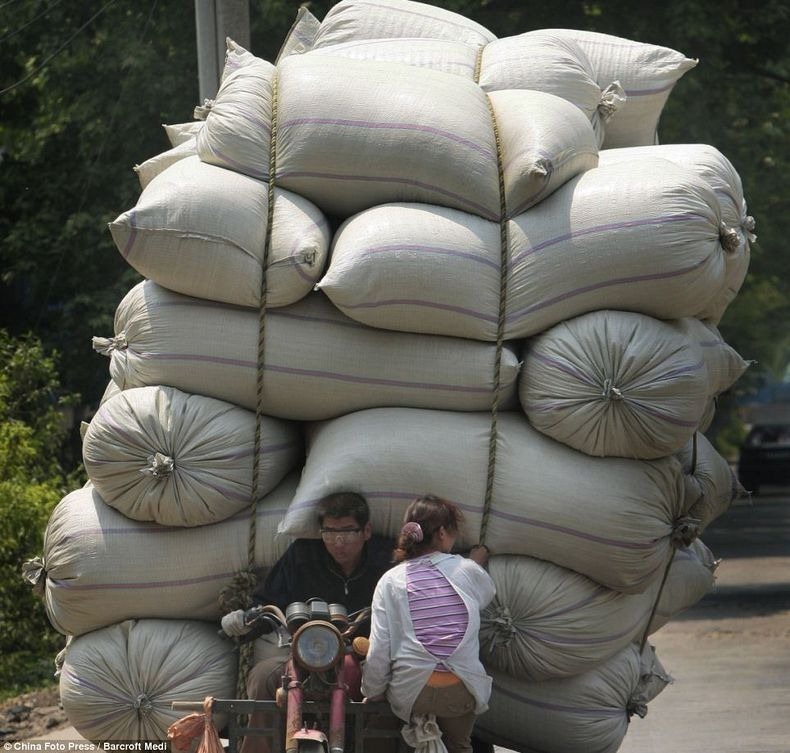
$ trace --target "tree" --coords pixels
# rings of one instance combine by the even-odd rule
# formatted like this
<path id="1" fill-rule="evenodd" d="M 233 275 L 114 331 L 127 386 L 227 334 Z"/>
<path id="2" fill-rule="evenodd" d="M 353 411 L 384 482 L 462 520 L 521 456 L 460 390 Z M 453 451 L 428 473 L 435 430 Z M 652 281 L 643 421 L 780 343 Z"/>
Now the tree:
<path id="1" fill-rule="evenodd" d="M 24 561 L 41 553 L 42 533 L 51 511 L 64 492 L 67 481 L 58 459 L 65 434 L 63 410 L 75 402 L 75 397 L 61 394 L 54 356 L 46 354 L 39 340 L 31 335 L 16 339 L 0 329 L 0 610 L 4 617 L 0 624 L 0 686 L 4 693 L 13 693 L 39 683 L 52 675 L 52 654 L 64 641 L 50 627 L 42 604 L 21 577 L 21 568 Z"/>
<path id="2" fill-rule="evenodd" d="M 193 4 L 185 0 L 133 3 L 102 0 L 83 3 L 16 2 L 4 8 L 0 25 L 0 61 L 3 117 L 0 123 L 0 153 L 2 157 L 0 245 L 0 325 L 17 334 L 33 329 L 47 345 L 64 353 L 63 382 L 95 405 L 108 379 L 105 363 L 91 352 L 90 337 L 111 332 L 113 311 L 126 291 L 139 279 L 116 251 L 106 224 L 134 204 L 140 189 L 132 166 L 169 147 L 159 123 L 190 121 L 198 97 Z"/>

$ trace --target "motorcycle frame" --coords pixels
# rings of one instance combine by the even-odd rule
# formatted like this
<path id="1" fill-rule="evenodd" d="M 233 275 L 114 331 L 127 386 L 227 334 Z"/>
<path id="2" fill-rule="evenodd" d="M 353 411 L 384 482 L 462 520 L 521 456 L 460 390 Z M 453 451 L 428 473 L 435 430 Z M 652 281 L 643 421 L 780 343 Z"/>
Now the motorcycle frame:
<path id="1" fill-rule="evenodd" d="M 249 734 L 269 737 L 272 753 L 285 753 L 285 710 L 272 700 L 213 699 L 213 713 L 227 715 L 227 725 L 228 753 L 238 753 L 239 739 Z M 392 728 L 371 727 L 369 721 L 372 716 L 395 718 L 387 702 L 361 702 L 345 700 L 345 715 L 352 720 L 354 733 L 354 750 L 345 753 L 377 753 L 376 742 L 383 739 L 398 739 L 398 753 L 407 753 L 408 749 L 400 733 L 400 723 Z M 330 701 L 320 701 L 302 700 L 304 714 L 328 719 L 330 712 Z M 253 712 L 267 712 L 273 720 L 273 725 L 252 727 L 245 721 Z M 172 707 L 186 711 L 203 711 L 203 702 L 175 702 Z"/>

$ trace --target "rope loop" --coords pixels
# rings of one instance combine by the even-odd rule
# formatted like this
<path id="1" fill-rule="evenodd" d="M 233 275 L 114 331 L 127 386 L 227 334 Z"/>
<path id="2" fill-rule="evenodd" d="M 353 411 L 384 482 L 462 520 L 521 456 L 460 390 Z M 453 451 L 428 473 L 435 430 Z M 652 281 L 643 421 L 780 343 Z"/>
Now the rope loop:
<path id="1" fill-rule="evenodd" d="M 604 382 L 602 393 L 602 398 L 606 401 L 620 401 L 624 399 L 623 393 L 619 388 L 614 386 L 612 379 L 606 378 Z"/>
<path id="2" fill-rule="evenodd" d="M 507 647 L 518 632 L 512 615 L 508 607 L 504 605 L 498 604 L 486 610 L 485 617 L 485 622 L 489 623 L 492 627 L 494 635 L 489 647 L 489 652 L 493 652 L 497 647 Z"/>
<path id="3" fill-rule="evenodd" d="M 173 457 L 157 452 L 147 457 L 148 467 L 141 469 L 141 473 L 152 476 L 155 478 L 165 478 L 170 476 L 173 472 L 175 468 L 175 462 Z"/>
<path id="4" fill-rule="evenodd" d="M 701 532 L 701 520 L 690 517 L 681 517 L 675 521 L 672 533 L 670 537 L 672 543 L 675 548 L 688 547 L 698 538 Z"/>

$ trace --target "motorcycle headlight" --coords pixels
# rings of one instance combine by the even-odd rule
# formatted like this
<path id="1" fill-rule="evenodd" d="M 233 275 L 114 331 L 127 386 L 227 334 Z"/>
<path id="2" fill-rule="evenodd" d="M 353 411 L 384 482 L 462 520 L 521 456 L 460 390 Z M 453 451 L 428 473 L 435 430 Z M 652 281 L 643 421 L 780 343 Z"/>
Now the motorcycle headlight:
<path id="1" fill-rule="evenodd" d="M 301 667 L 309 671 L 325 671 L 337 664 L 343 656 L 343 640 L 341 634 L 332 624 L 322 621 L 311 621 L 300 627 L 294 635 L 292 643 L 292 651 L 294 659 Z"/>

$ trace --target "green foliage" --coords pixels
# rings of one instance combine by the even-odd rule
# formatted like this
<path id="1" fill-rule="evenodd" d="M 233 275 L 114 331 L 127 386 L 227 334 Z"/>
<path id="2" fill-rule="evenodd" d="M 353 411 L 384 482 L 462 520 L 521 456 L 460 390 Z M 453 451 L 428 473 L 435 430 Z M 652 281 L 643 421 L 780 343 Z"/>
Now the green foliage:
<path id="1" fill-rule="evenodd" d="M 0 17 L 0 88 L 10 87 L 38 69 L 32 77 L 2 95 L 3 116 L 0 125 L 0 153 L 2 161 L 0 232 L 0 324 L 17 334 L 33 329 L 47 345 L 64 353 L 63 372 L 64 383 L 95 405 L 107 381 L 106 364 L 91 352 L 90 338 L 111 332 L 113 312 L 123 294 L 139 279 L 118 254 L 105 225 L 135 203 L 140 188 L 131 166 L 169 147 L 160 124 L 189 121 L 198 98 L 193 3 L 185 1 L 126 3 L 101 1 L 81 3 L 18 2 L 5 6 Z"/>
<path id="2" fill-rule="evenodd" d="M 42 534 L 51 511 L 64 492 L 64 475 L 58 459 L 65 432 L 62 410 L 75 402 L 74 396 L 61 396 L 54 356 L 46 354 L 40 342 L 30 335 L 15 340 L 5 330 L 0 330 L 0 612 L 3 616 L 0 626 L 0 686 L 5 694 L 12 694 L 39 685 L 53 674 L 52 657 L 64 641 L 50 626 L 42 604 L 21 576 L 22 563 L 41 552 Z"/>

